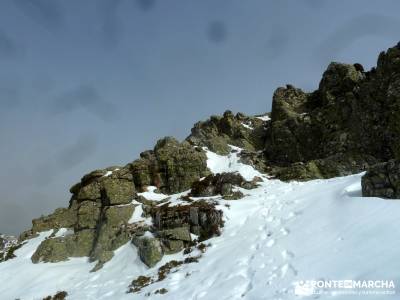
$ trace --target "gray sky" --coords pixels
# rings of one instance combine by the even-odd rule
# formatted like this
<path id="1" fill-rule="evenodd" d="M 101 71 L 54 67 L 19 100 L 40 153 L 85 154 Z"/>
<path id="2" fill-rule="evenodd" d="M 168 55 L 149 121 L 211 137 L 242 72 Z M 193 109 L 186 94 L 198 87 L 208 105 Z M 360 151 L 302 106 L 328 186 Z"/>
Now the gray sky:
<path id="1" fill-rule="evenodd" d="M 0 158 L 0 232 L 16 234 L 30 226 L 31 219 L 68 204 L 70 186 L 79 180 L 83 174 L 96 168 L 124 164 L 135 159 L 141 151 L 151 148 L 159 137 L 170 135 L 182 139 L 188 135 L 192 124 L 213 114 L 220 114 L 226 109 L 252 114 L 262 113 L 270 110 L 272 92 L 279 86 L 291 83 L 306 90 L 315 89 L 329 61 L 358 62 L 369 68 L 375 64 L 378 53 L 400 40 L 399 0 L 388 1 L 252 0 L 99 0 L 95 1 L 69 0 L 2 0 L 0 4 Z"/>

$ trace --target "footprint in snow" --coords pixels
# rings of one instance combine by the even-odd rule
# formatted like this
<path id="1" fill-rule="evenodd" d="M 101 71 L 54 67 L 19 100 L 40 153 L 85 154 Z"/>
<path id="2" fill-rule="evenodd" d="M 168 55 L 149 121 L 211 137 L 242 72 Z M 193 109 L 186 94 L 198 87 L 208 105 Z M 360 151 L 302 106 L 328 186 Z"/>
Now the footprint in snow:
<path id="1" fill-rule="evenodd" d="M 283 259 L 286 260 L 292 259 L 295 255 L 293 255 L 295 254 L 287 250 L 283 250 L 281 253 Z"/>
<path id="2" fill-rule="evenodd" d="M 271 247 L 275 244 L 275 240 L 273 239 L 272 239 L 267 242 L 266 246 L 270 248 Z"/>
<path id="3" fill-rule="evenodd" d="M 282 227 L 280 230 L 280 232 L 283 233 L 281 234 L 285 236 L 289 234 L 291 232 L 286 228 Z"/>

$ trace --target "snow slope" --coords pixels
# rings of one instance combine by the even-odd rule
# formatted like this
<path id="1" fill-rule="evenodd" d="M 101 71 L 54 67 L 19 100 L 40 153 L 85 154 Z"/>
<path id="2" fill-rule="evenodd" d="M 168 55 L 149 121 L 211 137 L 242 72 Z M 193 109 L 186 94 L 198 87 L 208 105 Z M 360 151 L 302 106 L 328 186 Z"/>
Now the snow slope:
<path id="1" fill-rule="evenodd" d="M 360 197 L 360 184 L 361 174 L 327 180 L 317 180 L 304 183 L 286 183 L 269 179 L 249 166 L 239 163 L 235 152 L 228 156 L 221 156 L 207 151 L 209 168 L 214 172 L 239 171 L 247 180 L 257 175 L 264 179 L 259 188 L 242 191 L 247 197 L 236 201 L 219 200 L 226 221 L 221 236 L 208 240 L 211 244 L 198 262 L 180 266 L 164 280 L 145 287 L 139 294 L 126 294 L 127 286 L 139 275 L 151 275 L 156 273 L 158 268 L 171 259 L 183 259 L 183 253 L 166 256 L 153 268 L 149 269 L 139 259 L 135 247 L 129 243 L 115 251 L 115 257 L 100 270 L 94 273 L 88 272 L 94 267 L 84 258 L 75 258 L 63 263 L 47 263 L 31 264 L 30 257 L 39 243 L 52 232 L 43 233 L 16 251 L 17 258 L 0 264 L 0 299 L 39 299 L 62 290 L 68 291 L 69 299 L 150 299 L 145 293 L 151 293 L 151 299 L 293 299 L 360 299 L 360 296 L 327 294 L 319 295 L 296 295 L 295 282 L 303 280 L 393 280 L 400 285 L 400 261 L 397 256 L 400 240 L 400 202 Z M 369 295 L 366 299 L 397 299 L 394 295 Z M 153 293 L 159 288 L 166 288 L 169 292 L 163 295 Z M 400 290 L 396 287 L 396 294 L 400 294 Z"/>

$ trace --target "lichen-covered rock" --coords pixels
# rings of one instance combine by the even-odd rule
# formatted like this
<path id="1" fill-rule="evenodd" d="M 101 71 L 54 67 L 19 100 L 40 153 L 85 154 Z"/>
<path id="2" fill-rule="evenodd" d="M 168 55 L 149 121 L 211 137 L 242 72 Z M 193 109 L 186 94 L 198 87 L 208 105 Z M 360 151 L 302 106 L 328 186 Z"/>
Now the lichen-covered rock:
<path id="1" fill-rule="evenodd" d="M 35 233 L 45 231 L 52 229 L 67 228 L 73 228 L 77 221 L 76 211 L 72 209 L 58 208 L 51 214 L 47 216 L 44 216 L 40 218 L 32 220 L 32 233 Z"/>
<path id="2" fill-rule="evenodd" d="M 191 233 L 198 235 L 200 241 L 205 240 L 220 234 L 220 229 L 223 225 L 222 215 L 222 211 L 215 208 L 215 205 L 202 201 L 197 201 L 187 205 L 181 205 L 171 206 L 167 203 L 161 206 L 154 207 L 151 212 L 155 228 L 159 230 L 171 229 L 183 227 L 188 227 Z"/>
<path id="3" fill-rule="evenodd" d="M 400 160 L 389 160 L 388 162 L 377 164 L 370 168 L 362 178 L 361 184 L 362 186 L 362 195 L 365 197 L 378 197 L 396 199 L 400 199 Z"/>
<path id="4" fill-rule="evenodd" d="M 105 198 L 108 204 L 111 205 L 126 204 L 131 202 L 133 198 L 135 191 L 134 185 L 132 181 L 122 179 L 118 179 L 110 177 L 105 179 L 102 183 L 104 191 Z"/>
<path id="5" fill-rule="evenodd" d="M 171 229 L 161 230 L 157 232 L 157 237 L 161 240 L 164 253 L 169 254 L 178 252 L 182 250 L 192 241 L 188 225 L 184 227 L 179 227 Z"/>
<path id="6" fill-rule="evenodd" d="M 220 174 L 210 175 L 201 180 L 197 181 L 193 183 L 191 189 L 190 196 L 199 197 L 208 197 L 218 195 L 220 194 L 228 199 L 229 197 L 234 195 L 233 187 L 236 186 L 244 188 L 249 189 L 257 187 L 257 183 L 245 180 L 239 173 L 222 173 Z M 240 194 L 236 193 L 236 198 Z"/>
<path id="7" fill-rule="evenodd" d="M 60 237 L 48 238 L 43 241 L 36 250 L 31 259 L 33 263 L 44 262 L 56 262 L 68 260 L 69 257 L 76 257 L 89 256 L 93 246 L 95 235 L 93 230 L 82 230 L 72 235 L 69 235 Z"/>
<path id="8" fill-rule="evenodd" d="M 193 147 L 187 142 L 180 143 L 172 137 L 167 137 L 158 141 L 153 151 L 147 151 L 142 153 L 140 159 L 133 162 L 130 166 L 132 170 L 135 185 L 143 187 L 150 185 L 156 186 L 163 193 L 171 194 L 184 191 L 190 188 L 191 184 L 200 178 L 209 174 L 207 167 L 207 158 L 205 153 L 202 149 Z"/>
<path id="9" fill-rule="evenodd" d="M 336 177 L 345 176 L 366 170 L 370 166 L 374 165 L 378 162 L 374 157 L 367 155 L 354 155 L 338 154 L 322 159 L 311 160 L 304 163 L 302 162 L 294 163 L 288 166 L 282 167 L 278 167 L 274 166 L 269 168 L 269 174 L 285 181 L 292 180 L 305 181 L 315 179 L 319 179 Z"/>
<path id="10" fill-rule="evenodd" d="M 199 122 L 195 124 L 191 131 L 191 135 L 187 137 L 187 141 L 194 145 L 208 147 L 210 150 L 219 154 L 228 154 L 231 150 L 230 145 L 236 146 L 245 149 L 252 151 L 257 150 L 262 150 L 265 140 L 265 130 L 264 128 L 265 122 L 257 117 L 250 117 L 240 113 L 233 115 L 231 111 L 227 111 L 221 116 L 213 116 L 208 120 L 203 122 Z"/>
<path id="11" fill-rule="evenodd" d="M 137 246 L 140 259 L 150 268 L 154 266 L 162 259 L 163 255 L 163 251 L 161 246 L 161 242 L 158 239 L 150 237 L 140 237 L 142 238 L 138 238 L 133 241 L 136 246 Z"/>
<path id="12" fill-rule="evenodd" d="M 400 158 L 400 74 L 399 62 L 400 58 L 400 49 L 394 47 L 379 55 L 377 67 L 365 72 L 359 64 L 354 65 L 335 63 L 331 63 L 324 73 L 318 89 L 311 93 L 306 93 L 289 85 L 285 88 L 278 88 L 274 94 L 270 123 L 266 135 L 265 154 L 267 165 L 279 179 L 299 179 L 306 180 L 316 178 L 326 178 L 359 172 L 365 169 L 365 164 L 381 162 L 394 158 Z M 332 167 L 331 162 L 337 163 L 337 167 Z M 348 163 L 352 161 L 357 163 Z"/>
<path id="13" fill-rule="evenodd" d="M 102 215 L 93 249 L 91 253 L 91 259 L 99 262 L 99 266 L 113 257 L 113 251 L 121 246 L 130 240 L 130 234 L 125 228 L 134 211 L 134 204 L 127 204 L 129 205 L 115 206 L 110 206 L 103 209 Z"/>
<path id="14" fill-rule="evenodd" d="M 84 229 L 95 229 L 99 220 L 101 211 L 101 204 L 96 202 L 90 201 L 83 201 L 79 206 L 77 213 L 77 222 L 75 227 L 79 230 Z"/>

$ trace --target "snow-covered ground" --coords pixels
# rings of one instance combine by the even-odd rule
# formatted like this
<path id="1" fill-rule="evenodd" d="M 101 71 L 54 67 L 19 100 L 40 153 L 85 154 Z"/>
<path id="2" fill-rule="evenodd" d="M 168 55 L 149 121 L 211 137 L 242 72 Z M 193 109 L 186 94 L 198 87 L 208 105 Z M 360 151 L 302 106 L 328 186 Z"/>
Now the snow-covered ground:
<path id="1" fill-rule="evenodd" d="M 97 272 L 89 273 L 93 266 L 84 258 L 75 258 L 63 263 L 46 263 L 32 264 L 30 258 L 38 245 L 50 232 L 43 233 L 15 252 L 18 257 L 0 264 L 0 299 L 39 299 L 62 290 L 68 291 L 68 299 L 206 299 L 361 299 L 398 299 L 400 295 L 400 261 L 398 257 L 400 242 L 400 202 L 375 198 L 361 198 L 361 174 L 327 180 L 317 180 L 304 183 L 285 183 L 267 178 L 249 166 L 239 163 L 235 154 L 223 157 L 208 151 L 208 166 L 214 172 L 239 171 L 247 180 L 260 175 L 264 180 L 257 189 L 242 191 L 247 197 L 234 201 L 218 200 L 226 221 L 221 236 L 209 240 L 210 245 L 197 263 L 184 264 L 164 280 L 145 287 L 139 294 L 126 294 L 128 285 L 139 275 L 153 275 L 167 260 L 184 258 L 182 253 L 166 256 L 154 267 L 149 269 L 139 259 L 135 247 L 128 243 L 117 250 L 113 259 Z M 394 296 L 377 294 L 368 296 L 333 294 L 328 288 L 323 295 L 309 295 L 310 289 L 300 289 L 295 283 L 308 280 L 393 280 L 396 285 Z M 163 288 L 169 290 L 165 295 L 153 294 L 156 290 Z M 134 215 L 133 220 L 141 217 Z M 151 190 L 147 196 L 152 196 Z"/>

